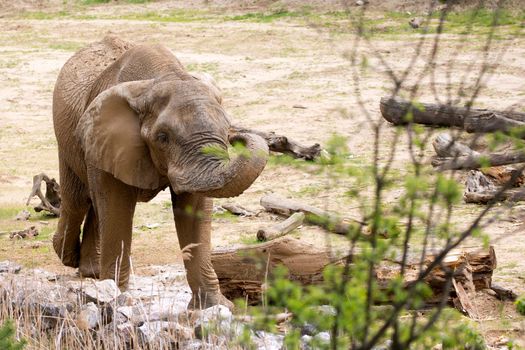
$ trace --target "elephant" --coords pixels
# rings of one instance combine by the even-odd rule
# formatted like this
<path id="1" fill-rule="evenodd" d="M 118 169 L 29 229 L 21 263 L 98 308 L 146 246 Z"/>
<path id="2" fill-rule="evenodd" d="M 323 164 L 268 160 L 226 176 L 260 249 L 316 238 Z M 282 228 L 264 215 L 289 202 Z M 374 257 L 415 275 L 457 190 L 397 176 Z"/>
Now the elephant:
<path id="1" fill-rule="evenodd" d="M 61 206 L 61 213 L 53 241 L 54 249 L 64 265 L 77 268 L 80 276 L 115 280 L 122 291 L 128 288 L 133 217 L 137 201 L 150 201 L 161 191 L 169 188 L 176 230 L 181 248 L 190 247 L 192 258 L 184 261 L 188 283 L 193 293 L 190 307 L 206 307 L 219 304 L 233 306 L 221 293 L 217 276 L 212 266 L 210 242 L 212 198 L 238 196 L 257 179 L 265 166 L 269 151 L 265 141 L 257 135 L 230 131 L 230 119 L 223 107 L 219 89 L 208 77 L 188 73 L 171 51 L 160 44 L 134 44 L 110 35 L 76 52 L 61 68 L 53 93 L 53 122 L 58 148 Z M 229 156 L 228 146 L 239 141 L 247 149 L 236 156 Z M 207 152 L 210 148 L 221 152 Z"/>

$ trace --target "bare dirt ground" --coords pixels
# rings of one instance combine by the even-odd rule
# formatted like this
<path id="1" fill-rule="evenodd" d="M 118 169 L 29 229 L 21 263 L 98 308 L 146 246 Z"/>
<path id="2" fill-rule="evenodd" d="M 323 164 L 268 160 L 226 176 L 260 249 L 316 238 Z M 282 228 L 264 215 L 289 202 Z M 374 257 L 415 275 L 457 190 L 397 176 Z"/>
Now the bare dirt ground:
<path id="1" fill-rule="evenodd" d="M 282 133 L 305 144 L 318 143 L 324 146 L 335 132 L 347 137 L 347 145 L 352 155 L 351 161 L 364 166 L 371 158 L 372 132 L 357 105 L 350 73 L 351 66 L 343 54 L 351 48 L 353 35 L 344 19 L 331 17 L 308 19 L 292 17 L 273 20 L 233 21 L 224 16 L 264 10 L 264 4 L 229 7 L 206 6 L 199 2 L 190 2 L 183 11 L 184 21 L 163 21 L 153 15 L 122 19 L 123 15 L 171 11 L 182 8 L 183 2 L 157 2 L 145 5 L 113 4 L 88 7 L 26 1 L 21 8 L 32 13 L 28 15 L 4 4 L 5 15 L 0 17 L 0 208 L 0 232 L 26 228 L 28 223 L 14 220 L 14 216 L 23 209 L 35 173 L 44 172 L 58 179 L 57 152 L 51 117 L 52 90 L 60 68 L 76 49 L 111 32 L 127 40 L 146 43 L 159 42 L 169 47 L 189 70 L 208 72 L 215 77 L 224 94 L 224 104 L 235 123 L 251 128 Z M 215 202 L 233 201 L 255 211 L 260 210 L 259 199 L 265 193 L 274 192 L 342 213 L 349 217 L 359 217 L 359 208 L 366 204 L 366 196 L 357 202 L 343 195 L 353 184 L 348 180 L 333 181 L 325 174 L 315 174 L 308 169 L 271 163 L 249 190 L 239 198 Z M 148 266 L 180 262 L 180 254 L 171 213 L 168 193 L 162 193 L 151 202 L 139 205 L 136 213 L 132 259 L 136 271 L 146 271 Z M 525 207 L 519 205 L 486 229 L 496 250 L 498 264 L 494 281 L 521 294 L 525 293 L 524 225 Z M 523 105 L 525 86 L 525 40 L 522 36 L 509 41 L 501 38 L 493 44 L 496 49 L 506 48 L 504 57 L 491 57 L 499 66 L 478 99 L 476 106 L 500 109 Z M 38 242 L 12 241 L 0 233 L 0 261 L 9 259 L 28 266 L 40 266 L 58 273 L 75 274 L 74 270 L 61 266 L 51 247 L 50 239 L 58 221 L 35 213 L 30 223 L 42 230 Z M 448 78 L 457 89 L 462 73 L 470 63 L 479 64 L 483 41 L 480 35 L 466 40 L 461 35 L 446 34 L 438 58 L 437 86 L 444 89 Z M 409 64 L 408 58 L 415 50 L 420 33 L 404 33 L 374 37 L 371 45 L 359 48 L 359 57 L 367 56 L 370 67 L 379 67 L 378 60 L 369 54 L 373 50 L 380 52 L 394 71 L 401 71 Z M 215 247 L 238 245 L 254 241 L 257 227 L 276 218 L 264 213 L 252 218 L 229 218 L 218 216 L 213 221 L 213 243 Z M 512 306 L 505 305 L 505 312 L 480 321 L 480 326 L 489 341 L 495 344 L 501 336 L 525 339 L 525 325 Z M 371 69 L 361 76 L 360 87 L 366 108 L 374 118 L 380 118 L 379 101 L 392 87 L 382 68 Z M 313 226 L 304 225 L 300 230 L 301 239 L 338 246 L 345 242 Z M 459 224 L 475 217 L 482 207 L 463 204 L 454 211 Z M 397 171 L 402 172 L 407 161 L 407 139 L 400 139 L 395 162 Z M 385 127 L 381 148 L 387 149 L 393 136 L 393 128 Z M 421 94 L 421 101 L 434 101 L 427 80 Z M 451 55 L 456 59 L 451 77 L 447 78 L 444 73 Z M 388 199 L 393 205 L 399 195 L 394 192 Z M 373 17 L 383 19 L 381 12 L 372 12 Z M 419 60 L 415 67 L 422 67 L 425 60 Z M 150 224 L 160 224 L 152 230 L 146 227 Z M 69 11 L 63 15 L 55 11 L 64 10 Z M 336 31 L 330 24 L 337 21 Z M 307 108 L 292 108 L 296 104 Z"/>

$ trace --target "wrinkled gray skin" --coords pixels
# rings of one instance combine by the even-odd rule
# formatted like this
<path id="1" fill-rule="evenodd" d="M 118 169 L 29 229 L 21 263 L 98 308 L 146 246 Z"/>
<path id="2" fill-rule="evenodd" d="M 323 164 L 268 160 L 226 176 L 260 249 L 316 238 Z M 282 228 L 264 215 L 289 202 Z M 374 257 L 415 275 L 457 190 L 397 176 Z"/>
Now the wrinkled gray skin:
<path id="1" fill-rule="evenodd" d="M 53 121 L 58 143 L 62 207 L 57 231 L 53 238 L 54 249 L 65 265 L 78 268 L 82 276 L 116 279 L 123 290 L 127 287 L 130 265 L 129 261 L 132 233 L 132 219 L 137 201 L 148 201 L 165 188 L 170 188 L 176 228 L 181 248 L 193 243 L 192 258 L 185 262 L 189 284 L 193 292 L 193 298 L 190 306 L 199 307 L 221 304 L 231 307 L 231 303 L 220 293 L 218 281 L 210 260 L 210 240 L 212 197 L 229 197 L 241 194 L 258 176 L 265 166 L 268 150 L 265 142 L 259 136 L 244 134 L 229 135 L 230 123 L 222 107 L 219 91 L 209 80 L 190 75 L 168 49 L 158 45 L 133 45 L 109 35 L 103 41 L 94 43 L 76 53 L 62 68 L 55 87 L 53 101 Z M 226 159 L 202 149 L 209 146 L 225 151 L 232 140 L 240 140 L 251 152 L 251 156 L 239 156 L 234 159 Z M 80 240 L 81 224 L 85 223 Z"/>

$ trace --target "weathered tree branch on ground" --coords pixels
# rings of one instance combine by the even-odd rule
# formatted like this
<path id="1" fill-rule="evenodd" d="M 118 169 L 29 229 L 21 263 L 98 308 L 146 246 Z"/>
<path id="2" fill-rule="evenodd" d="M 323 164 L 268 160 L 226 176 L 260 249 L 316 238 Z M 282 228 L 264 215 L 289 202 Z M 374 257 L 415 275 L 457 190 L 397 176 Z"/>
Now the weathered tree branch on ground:
<path id="1" fill-rule="evenodd" d="M 258 228 L 260 229 L 257 232 L 257 239 L 260 241 L 267 241 L 272 240 L 285 235 L 291 232 L 302 224 L 305 217 L 305 214 L 301 212 L 296 212 L 285 220 L 276 224 L 270 226 Z"/>
<path id="2" fill-rule="evenodd" d="M 216 211 L 221 213 L 225 211 L 237 216 L 250 217 L 255 215 L 257 214 L 247 209 L 242 206 L 232 203 L 226 203 L 219 206 L 215 207 L 214 208 L 214 212 Z"/>
<path id="3" fill-rule="evenodd" d="M 479 155 L 479 152 L 473 150 L 468 146 L 454 139 L 450 134 L 446 133 L 441 133 L 437 135 L 432 144 L 435 151 L 438 157 L 451 157 L 470 156 L 474 156 Z"/>
<path id="4" fill-rule="evenodd" d="M 496 131 L 509 132 L 513 129 L 517 128 L 521 128 L 525 129 L 525 113 L 515 112 L 498 111 L 483 109 L 478 109 L 445 105 L 422 103 L 415 105 L 409 101 L 396 97 L 395 98 L 383 97 L 380 101 L 380 109 L 383 117 L 388 121 L 396 125 L 403 125 L 408 123 L 407 117 L 410 116 L 411 121 L 415 123 L 434 126 L 459 127 L 471 133 L 478 132 L 492 132 Z"/>
<path id="5" fill-rule="evenodd" d="M 525 200 L 525 188 L 521 187 L 508 189 L 501 193 L 500 187 L 495 185 L 492 180 L 480 172 L 478 171 L 470 171 L 467 178 L 465 191 L 463 196 L 466 203 L 485 204 L 492 201 L 509 201 L 516 202 Z"/>
<path id="6" fill-rule="evenodd" d="M 260 302 L 264 286 L 268 277 L 277 266 L 281 264 L 287 268 L 290 280 L 296 281 L 304 285 L 317 284 L 323 281 L 323 270 L 328 265 L 342 266 L 347 260 L 346 256 L 333 257 L 330 253 L 312 245 L 291 237 L 287 236 L 268 242 L 232 249 L 216 250 L 212 252 L 212 263 L 219 279 L 221 290 L 228 298 L 246 298 L 251 305 Z M 446 258 L 443 264 L 445 268 L 453 270 L 456 284 L 461 286 L 466 293 L 491 287 L 493 271 L 496 267 L 496 258 L 494 250 L 491 246 L 488 250 L 471 248 L 467 251 L 459 251 L 451 252 Z M 380 287 L 385 288 L 391 280 L 399 276 L 400 272 L 400 266 L 398 262 L 385 261 L 376 268 L 375 272 Z M 437 268 L 424 280 L 430 286 L 435 295 L 426 302 L 431 303 L 438 302 L 443 294 L 446 279 L 444 270 Z M 408 262 L 405 269 L 404 282 L 407 287 L 416 281 L 419 273 L 419 262 Z M 433 258 L 434 254 L 429 254 L 424 265 L 428 264 Z M 457 296 L 452 293 L 450 297 L 450 302 Z"/>
<path id="7" fill-rule="evenodd" d="M 434 158 L 431 164 L 441 164 L 438 170 L 445 170 L 441 167 L 447 167 L 451 164 L 455 165 L 459 158 L 472 160 L 474 159 L 483 160 L 483 155 L 478 152 L 471 149 L 470 147 L 455 140 L 448 133 L 441 133 L 433 140 L 433 146 L 439 158 Z M 525 177 L 515 168 L 508 166 L 494 166 L 486 168 L 482 168 L 481 172 L 493 179 L 495 184 L 503 185 L 511 181 L 515 182 L 511 186 L 520 186 L 525 182 Z"/>
<path id="8" fill-rule="evenodd" d="M 275 194 L 269 194 L 261 198 L 260 203 L 265 209 L 266 211 L 289 217 L 292 213 L 300 212 L 304 212 L 306 222 L 320 226 L 330 231 L 331 232 L 343 235 L 347 235 L 354 225 L 367 225 L 359 220 L 350 220 L 353 222 L 348 222 L 348 220 L 343 219 L 339 216 L 309 205 L 290 199 L 285 198 Z"/>
<path id="9" fill-rule="evenodd" d="M 519 151 L 515 151 L 515 152 L 479 154 L 468 156 L 435 158 L 430 163 L 440 171 L 449 170 L 472 169 L 476 169 L 488 166 L 497 166 L 520 163 L 525 163 L 525 152 Z"/>
<path id="10" fill-rule="evenodd" d="M 33 176 L 33 185 L 32 190 L 25 205 L 29 205 L 30 201 L 34 196 L 38 196 L 42 202 L 33 208 L 37 212 L 44 210 L 56 216 L 60 216 L 60 202 L 61 202 L 59 190 L 59 185 L 54 178 L 49 178 L 46 174 L 43 173 Z M 46 192 L 44 197 L 41 191 L 41 184 L 43 180 L 46 184 Z"/>
<path id="11" fill-rule="evenodd" d="M 307 160 L 313 160 L 319 156 L 321 151 L 320 144 L 316 143 L 311 146 L 304 146 L 292 140 L 285 136 L 276 134 L 273 132 L 266 132 L 250 129 L 243 128 L 238 126 L 231 126 L 231 130 L 235 132 L 250 133 L 258 135 L 265 139 L 271 152 L 288 154 L 295 158 L 301 158 Z"/>

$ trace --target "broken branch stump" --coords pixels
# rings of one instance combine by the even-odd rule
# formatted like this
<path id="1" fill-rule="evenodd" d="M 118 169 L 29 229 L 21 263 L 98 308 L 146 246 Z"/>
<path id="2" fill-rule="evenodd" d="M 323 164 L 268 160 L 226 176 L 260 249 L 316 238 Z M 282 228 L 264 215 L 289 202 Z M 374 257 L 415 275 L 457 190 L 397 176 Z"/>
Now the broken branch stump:
<path id="1" fill-rule="evenodd" d="M 269 194 L 261 198 L 260 203 L 265 209 L 266 211 L 285 216 L 289 216 L 296 212 L 300 212 L 304 213 L 306 222 L 320 226 L 332 232 L 343 235 L 347 235 L 354 224 L 362 225 L 366 225 L 366 224 L 357 220 L 352 220 L 354 223 L 350 223 L 342 219 L 338 216 L 315 207 L 290 199 L 285 198 L 275 194 Z"/>
<path id="2" fill-rule="evenodd" d="M 392 98 L 384 97 L 380 101 L 380 108 L 383 118 L 395 125 L 403 125 L 409 122 L 406 116 L 411 115 L 411 122 L 421 124 L 435 126 L 458 127 L 463 129 L 470 133 L 481 132 L 492 132 L 496 131 L 509 132 L 513 129 L 518 128 L 525 128 L 525 113 L 500 111 L 459 107 L 448 105 L 421 103 L 415 105 L 411 102 L 397 97 Z"/>
<path id="3" fill-rule="evenodd" d="M 277 265 L 281 264 L 287 267 L 290 279 L 304 285 L 320 283 L 323 279 L 323 268 L 329 264 L 342 264 L 344 259 L 332 258 L 328 252 L 318 249 L 312 245 L 291 237 L 286 236 L 281 238 L 263 243 L 238 248 L 218 250 L 214 250 L 211 257 L 212 263 L 219 280 L 221 291 L 228 299 L 243 298 L 247 297 L 250 304 L 257 304 L 261 299 L 264 284 L 268 275 Z"/>
<path id="4" fill-rule="evenodd" d="M 238 248 L 214 250 L 211 257 L 212 263 L 219 280 L 221 291 L 229 299 L 246 298 L 249 304 L 258 304 L 261 300 L 264 285 L 274 269 L 279 265 L 284 265 L 288 271 L 288 278 L 303 285 L 320 284 L 323 280 L 323 270 L 327 265 L 342 266 L 348 261 L 348 256 L 333 257 L 330 253 L 315 246 L 288 236 L 267 242 Z M 475 248 L 451 252 L 446 258 L 443 265 L 454 271 L 454 278 L 469 290 L 473 289 L 478 290 L 491 287 L 493 271 L 496 267 L 496 257 L 492 246 L 488 250 Z M 430 303 L 437 303 L 442 297 L 446 280 L 444 271 L 436 267 L 424 281 L 434 291 L 434 296 L 426 302 Z M 384 287 L 400 274 L 400 263 L 384 262 L 376 267 L 375 272 L 379 285 Z M 404 280 L 405 287 L 411 285 L 417 278 L 419 271 L 419 261 L 413 261 L 406 264 Z M 428 266 L 437 253 L 428 255 L 423 267 Z"/>
<path id="5" fill-rule="evenodd" d="M 296 212 L 285 220 L 276 224 L 272 225 L 268 227 L 261 227 L 257 232 L 257 239 L 260 241 L 268 241 L 285 235 L 289 233 L 301 225 L 302 225 L 305 215 L 303 212 Z"/>
<path id="6" fill-rule="evenodd" d="M 25 205 L 29 205 L 30 201 L 34 196 L 38 196 L 41 201 L 42 202 L 33 208 L 37 212 L 44 210 L 56 216 L 60 216 L 60 206 L 61 200 L 59 191 L 60 187 L 54 178 L 49 178 L 46 174 L 43 173 L 33 176 L 33 185 L 32 190 Z M 44 196 L 41 191 L 41 184 L 43 180 L 46 184 L 46 192 Z"/>
<path id="7" fill-rule="evenodd" d="M 313 160 L 319 156 L 321 151 L 320 144 L 316 143 L 311 146 L 304 146 L 285 136 L 276 134 L 273 132 L 266 132 L 234 126 L 231 126 L 231 130 L 235 132 L 256 134 L 264 138 L 268 145 L 270 151 L 287 154 L 295 158 L 301 158 L 307 160 Z"/>
<path id="8" fill-rule="evenodd" d="M 492 201 L 513 201 L 513 202 L 525 200 L 525 188 L 521 187 L 508 189 L 501 193 L 501 186 L 496 186 L 494 180 L 477 170 L 471 170 L 467 177 L 465 191 L 463 196 L 466 203 L 485 204 Z"/>

